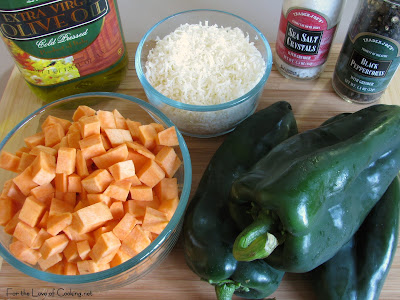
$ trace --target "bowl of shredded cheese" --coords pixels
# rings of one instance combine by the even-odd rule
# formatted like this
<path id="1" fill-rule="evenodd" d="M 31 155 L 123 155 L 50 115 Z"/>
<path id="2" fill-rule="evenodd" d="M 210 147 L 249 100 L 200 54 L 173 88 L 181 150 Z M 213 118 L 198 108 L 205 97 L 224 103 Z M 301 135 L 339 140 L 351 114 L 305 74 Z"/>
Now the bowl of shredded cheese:
<path id="1" fill-rule="evenodd" d="M 216 10 L 201 9 L 181 12 L 170 16 L 155 24 L 144 36 L 140 42 L 135 57 L 135 67 L 140 81 L 146 94 L 148 101 L 169 117 L 184 135 L 197 137 L 213 137 L 225 134 L 231 131 L 241 122 L 255 111 L 272 67 L 272 54 L 270 46 L 266 38 L 254 25 L 242 18 L 233 14 Z"/>

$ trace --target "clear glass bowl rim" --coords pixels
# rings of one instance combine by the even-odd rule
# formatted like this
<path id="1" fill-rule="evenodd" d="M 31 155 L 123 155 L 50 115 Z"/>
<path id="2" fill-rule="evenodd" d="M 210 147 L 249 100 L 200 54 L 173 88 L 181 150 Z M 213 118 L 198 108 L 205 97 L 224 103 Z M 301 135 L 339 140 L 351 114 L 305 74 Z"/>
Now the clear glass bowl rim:
<path id="1" fill-rule="evenodd" d="M 104 271 L 85 275 L 77 275 L 71 276 L 54 274 L 36 269 L 18 260 L 5 249 L 0 243 L 0 255 L 11 265 L 22 272 L 37 279 L 54 283 L 77 284 L 89 283 L 111 278 L 120 274 L 130 269 L 141 262 L 158 249 L 161 244 L 171 235 L 183 217 L 188 201 L 191 189 L 192 173 L 191 161 L 188 148 L 184 139 L 178 128 L 176 128 L 183 161 L 184 169 L 183 188 L 181 194 L 180 201 L 175 213 L 163 232 L 143 251 L 129 260 L 119 265 Z M 105 92 L 92 92 L 78 94 L 62 98 L 45 105 L 35 111 L 26 117 L 9 132 L 0 143 L 0 152 L 15 132 L 37 115 L 41 113 L 51 106 L 76 99 L 94 97 L 111 97 L 124 99 L 138 104 L 158 117 L 168 126 L 174 126 L 171 120 L 155 107 L 148 103 L 142 100 L 132 96 L 117 93 Z"/>
<path id="2" fill-rule="evenodd" d="M 169 16 L 163 19 L 150 28 L 150 29 L 142 38 L 138 46 L 135 57 L 135 67 L 137 71 L 138 77 L 145 90 L 154 94 L 163 102 L 173 107 L 185 110 L 206 112 L 209 111 L 214 111 L 226 109 L 237 105 L 253 97 L 255 93 L 256 93 L 263 88 L 270 74 L 272 67 L 272 52 L 269 44 L 266 38 L 258 28 L 244 18 L 234 14 L 220 10 L 208 9 L 196 9 L 192 10 L 187 10 Z M 149 35 L 161 24 L 168 20 L 187 13 L 194 13 L 197 12 L 207 12 L 218 13 L 228 15 L 238 19 L 248 24 L 257 34 L 261 39 L 266 49 L 267 55 L 266 69 L 264 74 L 261 79 L 254 88 L 242 96 L 233 100 L 224 103 L 213 105 L 195 105 L 184 103 L 168 98 L 156 90 L 148 81 L 141 66 L 141 55 L 143 47 Z"/>

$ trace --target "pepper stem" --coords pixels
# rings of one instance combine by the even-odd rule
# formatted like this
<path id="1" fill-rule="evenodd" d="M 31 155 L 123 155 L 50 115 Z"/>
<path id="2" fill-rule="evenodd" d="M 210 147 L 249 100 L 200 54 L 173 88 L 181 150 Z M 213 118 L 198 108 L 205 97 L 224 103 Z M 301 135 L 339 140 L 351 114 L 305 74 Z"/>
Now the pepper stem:
<path id="1" fill-rule="evenodd" d="M 233 255 L 237 261 L 251 261 L 268 257 L 279 244 L 278 239 L 274 235 L 270 233 L 271 229 L 275 222 L 274 218 L 267 214 L 267 215 L 264 214 L 261 216 L 241 232 L 236 239 L 233 246 Z"/>

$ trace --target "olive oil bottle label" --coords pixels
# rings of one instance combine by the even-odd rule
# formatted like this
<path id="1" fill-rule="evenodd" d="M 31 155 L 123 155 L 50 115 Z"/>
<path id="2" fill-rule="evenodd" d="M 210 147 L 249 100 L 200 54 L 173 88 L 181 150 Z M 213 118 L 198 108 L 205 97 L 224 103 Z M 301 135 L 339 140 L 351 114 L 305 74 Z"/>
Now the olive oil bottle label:
<path id="1" fill-rule="evenodd" d="M 327 58 L 336 28 L 336 26 L 331 26 L 325 17 L 315 12 L 297 8 L 288 11 L 287 16 L 282 14 L 280 21 L 276 47 L 277 54 L 282 60 L 291 65 L 304 68 L 315 67 L 323 64 Z"/>
<path id="2" fill-rule="evenodd" d="M 386 89 L 400 62 L 399 45 L 397 41 L 372 33 L 361 33 L 352 38 L 347 36 L 338 60 L 335 71 L 338 79 L 346 86 L 350 89 L 358 93 L 369 94 L 379 93 Z"/>
<path id="3" fill-rule="evenodd" d="M 74 80 L 112 68 L 122 57 L 125 51 L 124 41 L 114 0 L 74 0 L 70 1 L 60 0 L 47 1 L 41 0 L 13 0 L 13 1 L 0 1 L 0 30 L 2 38 L 8 47 L 20 71 L 28 82 L 37 86 L 51 86 Z"/>

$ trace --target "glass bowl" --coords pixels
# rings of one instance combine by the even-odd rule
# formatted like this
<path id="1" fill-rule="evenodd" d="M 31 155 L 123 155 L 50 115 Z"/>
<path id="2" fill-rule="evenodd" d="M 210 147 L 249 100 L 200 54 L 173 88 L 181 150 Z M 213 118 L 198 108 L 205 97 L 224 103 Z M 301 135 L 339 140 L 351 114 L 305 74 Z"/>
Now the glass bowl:
<path id="1" fill-rule="evenodd" d="M 177 130 L 179 145 L 175 150 L 182 161 L 182 165 L 176 173 L 180 194 L 180 202 L 172 218 L 166 227 L 156 239 L 144 250 L 129 260 L 117 266 L 101 272 L 85 275 L 59 275 L 43 271 L 18 260 L 9 252 L 8 247 L 12 237 L 4 232 L 4 228 L 0 225 L 0 255 L 11 265 L 25 274 L 44 281 L 71 286 L 75 289 L 82 289 L 111 290 L 131 283 L 142 277 L 160 264 L 173 248 L 178 238 L 182 226 L 184 213 L 187 205 L 191 187 L 192 175 L 191 162 L 187 146 L 179 130 Z M 70 120 L 75 109 L 80 105 L 86 105 L 96 110 L 112 110 L 117 109 L 124 117 L 147 124 L 157 122 L 167 127 L 175 126 L 164 114 L 145 101 L 129 96 L 113 93 L 97 93 L 85 93 L 72 96 L 55 101 L 35 111 L 18 124 L 3 140 L 0 144 L 0 151 L 4 150 L 14 153 L 24 145 L 24 138 L 36 133 L 47 116 L 51 115 Z M 12 172 L 0 169 L 0 187 L 7 180 L 15 176 Z"/>
<path id="2" fill-rule="evenodd" d="M 254 26 L 249 22 L 242 18 L 233 14 L 216 10 L 201 9 L 186 11 L 172 15 L 162 20 L 153 26 L 144 36 L 140 42 L 137 49 L 135 59 L 135 66 L 138 77 L 143 87 L 149 102 L 166 114 L 177 126 L 183 134 L 196 137 L 212 137 L 225 134 L 231 131 L 241 122 L 249 116 L 255 111 L 272 67 L 272 54 L 270 46 L 263 34 Z M 201 22 L 203 24 L 207 21 L 209 26 L 215 25 L 224 27 L 239 28 L 249 37 L 249 42 L 253 43 L 261 54 L 265 64 L 265 71 L 260 81 L 256 84 L 254 88 L 239 98 L 224 103 L 212 105 L 194 105 L 185 103 L 168 98 L 156 90 L 148 81 L 145 74 L 146 70 L 145 66 L 149 52 L 155 47 L 157 39 L 161 39 L 172 32 L 182 24 L 198 24 Z"/>

